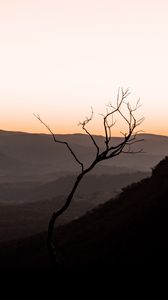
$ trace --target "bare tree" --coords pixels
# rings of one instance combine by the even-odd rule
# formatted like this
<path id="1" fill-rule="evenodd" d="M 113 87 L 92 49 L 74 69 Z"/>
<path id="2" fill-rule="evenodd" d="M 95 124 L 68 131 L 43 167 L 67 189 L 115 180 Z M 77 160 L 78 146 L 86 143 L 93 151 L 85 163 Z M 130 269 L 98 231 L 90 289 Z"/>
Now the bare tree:
<path id="1" fill-rule="evenodd" d="M 79 184 L 85 175 L 91 171 L 99 162 L 113 158 L 123 153 L 138 153 L 142 152 L 142 149 L 138 150 L 139 151 L 132 150 L 132 145 L 142 140 L 136 138 L 139 131 L 134 130 L 143 122 L 144 118 L 136 119 L 135 116 L 135 112 L 140 106 L 139 99 L 133 108 L 127 100 L 127 98 L 130 94 L 128 89 L 124 90 L 119 88 L 117 96 L 116 106 L 113 106 L 111 102 L 107 107 L 106 114 L 101 116 L 103 117 L 104 139 L 104 149 L 100 148 L 96 141 L 95 137 L 88 131 L 87 127 L 88 123 L 92 121 L 93 115 L 93 108 L 91 111 L 91 116 L 87 118 L 80 124 L 85 133 L 90 137 L 92 143 L 96 150 L 95 157 L 88 167 L 85 167 L 83 162 L 78 158 L 69 144 L 65 141 L 58 140 L 53 132 L 47 124 L 43 122 L 39 115 L 34 115 L 48 130 L 52 136 L 55 143 L 59 143 L 66 146 L 76 162 L 80 166 L 80 171 L 77 176 L 71 191 L 68 196 L 65 202 L 61 208 L 53 213 L 49 222 L 48 229 L 47 243 L 53 264 L 57 263 L 56 262 L 56 248 L 55 243 L 53 237 L 54 226 L 57 219 L 61 215 L 66 211 L 70 204 L 76 191 Z M 118 114 L 121 118 L 126 124 L 127 126 L 126 132 L 121 132 L 123 137 L 121 141 L 116 145 L 113 144 L 112 137 L 112 129 L 117 121 L 113 118 Z M 123 107 L 125 109 L 123 112 Z"/>

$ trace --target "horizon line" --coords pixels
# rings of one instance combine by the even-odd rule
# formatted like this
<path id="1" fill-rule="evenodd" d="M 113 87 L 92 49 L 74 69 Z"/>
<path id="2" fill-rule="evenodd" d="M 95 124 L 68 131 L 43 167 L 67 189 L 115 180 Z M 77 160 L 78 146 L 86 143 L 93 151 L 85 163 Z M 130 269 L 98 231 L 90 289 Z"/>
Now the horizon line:
<path id="1" fill-rule="evenodd" d="M 27 134 L 42 135 L 51 135 L 51 133 L 39 132 L 33 132 L 17 130 L 11 130 L 1 129 L 0 127 L 0 132 L 17 133 Z M 155 136 L 168 137 L 168 135 L 162 134 L 153 133 L 147 132 L 140 132 L 142 133 L 137 133 L 137 135 L 150 135 Z M 76 133 L 54 133 L 54 135 L 63 135 L 61 136 L 68 135 L 86 135 L 86 136 L 89 134 L 78 132 L 74 132 Z M 104 137 L 104 135 L 100 134 L 93 134 L 93 136 L 102 137 Z M 123 136 L 114 135 L 113 137 L 120 138 Z"/>

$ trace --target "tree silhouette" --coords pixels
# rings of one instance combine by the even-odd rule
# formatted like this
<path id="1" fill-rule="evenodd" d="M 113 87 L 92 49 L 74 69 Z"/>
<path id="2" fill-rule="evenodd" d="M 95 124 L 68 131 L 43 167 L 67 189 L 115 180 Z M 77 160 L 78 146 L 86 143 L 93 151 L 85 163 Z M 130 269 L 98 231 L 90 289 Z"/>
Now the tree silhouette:
<path id="1" fill-rule="evenodd" d="M 67 197 L 65 202 L 61 208 L 53 213 L 49 222 L 48 229 L 47 244 L 53 265 L 57 264 L 56 247 L 55 242 L 53 238 L 54 227 L 55 223 L 59 216 L 63 214 L 68 208 L 71 202 L 79 184 L 85 175 L 91 171 L 96 165 L 102 161 L 110 159 L 115 157 L 123 153 L 138 153 L 142 152 L 142 149 L 136 151 L 132 149 L 132 145 L 143 140 L 137 139 L 137 135 L 139 131 L 134 132 L 136 128 L 143 122 L 144 118 L 136 119 L 135 116 L 135 112 L 140 106 L 139 99 L 133 108 L 127 100 L 127 98 L 130 94 L 128 89 L 124 90 L 122 88 L 118 90 L 116 105 L 117 106 L 113 106 L 112 103 L 108 104 L 105 115 L 101 114 L 103 119 L 104 137 L 104 149 L 100 148 L 96 141 L 94 136 L 88 131 L 87 127 L 88 123 L 92 121 L 93 115 L 93 108 L 91 111 L 91 116 L 80 123 L 84 131 L 90 138 L 96 150 L 95 157 L 88 167 L 85 167 L 83 162 L 76 155 L 71 147 L 68 142 L 64 141 L 58 140 L 53 132 L 47 124 L 43 122 L 39 115 L 34 115 L 48 130 L 52 136 L 55 143 L 59 143 L 66 146 L 76 162 L 80 166 L 80 171 L 77 176 L 71 191 Z M 118 114 L 122 120 L 126 123 L 127 129 L 125 133 L 121 132 L 123 137 L 122 141 L 120 141 L 117 145 L 113 145 L 112 140 L 112 129 L 116 122 L 117 121 L 113 118 Z M 123 113 L 123 107 L 127 110 Z"/>

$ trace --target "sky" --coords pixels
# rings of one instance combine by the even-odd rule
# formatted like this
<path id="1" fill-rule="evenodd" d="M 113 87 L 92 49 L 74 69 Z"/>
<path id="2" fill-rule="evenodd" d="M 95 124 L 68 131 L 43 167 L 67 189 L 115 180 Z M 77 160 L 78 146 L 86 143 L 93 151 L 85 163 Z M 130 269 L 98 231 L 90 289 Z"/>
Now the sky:
<path id="1" fill-rule="evenodd" d="M 142 105 L 138 112 L 138 116 L 144 116 L 145 120 L 140 128 L 146 132 L 168 135 L 168 34 L 168 0 L 44 0 L 0 0 L 0 128 L 6 130 L 12 130 L 32 132 L 47 132 L 45 127 L 35 118 L 33 114 L 39 114 L 44 121 L 57 133 L 67 133 L 82 132 L 78 125 L 79 121 L 83 121 L 90 113 L 90 106 L 94 108 L 94 118 L 91 127 L 92 133 L 103 134 L 102 119 L 99 113 L 104 113 L 106 104 L 111 102 L 115 104 L 118 87 L 129 88 L 131 92 L 129 98 L 131 103 L 135 103 L 139 97 Z M 114 135 L 118 135 L 120 130 L 120 120 L 118 126 L 114 131 Z"/>

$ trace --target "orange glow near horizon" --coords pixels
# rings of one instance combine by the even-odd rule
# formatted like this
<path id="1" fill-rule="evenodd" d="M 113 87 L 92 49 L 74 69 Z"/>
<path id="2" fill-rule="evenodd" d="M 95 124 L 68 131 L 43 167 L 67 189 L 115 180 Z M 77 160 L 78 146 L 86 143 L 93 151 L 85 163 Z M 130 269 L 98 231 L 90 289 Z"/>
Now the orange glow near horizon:
<path id="1" fill-rule="evenodd" d="M 130 99 L 132 103 L 140 97 L 142 105 L 139 114 L 146 119 L 140 128 L 147 133 L 168 135 L 167 121 L 168 117 L 168 96 L 167 81 L 168 59 L 168 0 L 87 0 L 83 1 L 77 0 L 0 0 L 0 39 L 1 43 L 0 54 L 0 129 L 17 131 L 36 132 L 48 132 L 35 118 L 32 113 L 39 114 L 55 133 L 68 133 L 83 132 L 77 124 L 90 114 L 90 106 L 94 107 L 95 115 L 104 112 L 105 106 L 109 101 L 115 102 L 118 87 L 129 88 L 132 92 Z M 96 122 L 96 117 L 91 128 L 94 134 L 104 134 L 100 121 Z M 113 135 L 119 135 L 119 129 L 115 129 Z"/>

